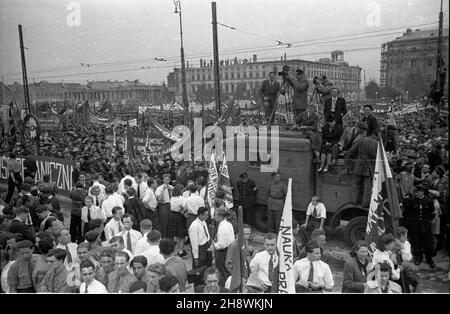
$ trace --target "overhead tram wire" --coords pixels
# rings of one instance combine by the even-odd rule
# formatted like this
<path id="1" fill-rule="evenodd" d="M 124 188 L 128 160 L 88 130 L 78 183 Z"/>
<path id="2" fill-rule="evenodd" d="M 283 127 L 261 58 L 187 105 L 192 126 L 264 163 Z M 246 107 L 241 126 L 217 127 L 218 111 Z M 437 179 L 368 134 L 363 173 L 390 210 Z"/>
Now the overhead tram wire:
<path id="1" fill-rule="evenodd" d="M 347 41 L 361 40 L 362 39 L 386 36 L 398 33 L 398 32 L 382 34 L 378 34 L 370 36 L 366 36 L 355 38 L 345 38 L 350 36 L 371 34 L 388 31 L 396 29 L 404 29 L 404 27 L 397 27 L 399 28 L 394 28 L 369 32 L 365 33 L 353 34 L 313 39 L 296 42 L 291 47 L 302 47 L 310 45 L 317 45 Z M 221 52 L 222 55 L 226 55 L 238 53 L 267 51 L 279 49 L 283 49 L 284 47 L 270 45 L 266 46 L 251 47 L 225 50 Z M 128 63 L 134 63 L 154 61 L 155 57 L 151 59 L 142 59 L 123 61 L 118 61 L 103 63 L 85 63 L 91 65 L 88 67 L 107 66 L 124 66 Z M 74 70 L 80 69 L 80 66 L 69 66 L 65 67 L 55 68 L 55 71 Z M 204 55 L 198 55 L 198 53 L 193 53 L 187 56 L 189 58 L 208 57 L 212 54 Z M 33 71 L 29 73 L 33 74 L 53 72 L 53 70 L 42 70 L 38 71 Z M 434 24 L 436 23 L 423 24 L 412 25 L 408 27 L 414 27 Z M 325 40 L 328 39 L 335 39 L 322 42 L 305 44 L 311 42 Z M 168 57 L 163 59 L 167 61 L 173 61 Z M 61 59 L 60 57 L 53 55 L 50 56 Z M 173 63 L 179 63 L 175 58 Z M 311 53 L 314 54 L 321 54 L 319 53 Z M 28 48 L 30 50 L 37 50 Z M 337 38 L 342 38 L 344 39 L 336 39 Z M 125 70 L 129 72 L 129 69 Z M 61 78 L 61 75 L 57 76 Z"/>
<path id="2" fill-rule="evenodd" d="M 173 65 L 166 65 L 164 66 L 157 66 L 153 67 L 149 66 L 144 66 L 135 68 L 115 70 L 80 73 L 76 73 L 57 75 L 53 75 L 37 77 L 31 77 L 36 80 L 43 79 L 55 78 L 68 77 L 73 77 L 80 76 L 104 74 L 115 73 L 135 71 L 146 70 L 166 68 L 173 68 Z M 319 52 L 307 53 L 299 55 L 294 55 L 290 57 L 299 57 L 313 55 L 318 55 L 328 53 L 332 51 L 321 51 Z M 361 51 L 365 50 L 380 49 L 377 45 L 376 47 L 369 47 L 349 49 L 345 51 Z M 274 61 L 274 57 L 268 57 L 267 58 L 263 58 L 260 60 Z"/>

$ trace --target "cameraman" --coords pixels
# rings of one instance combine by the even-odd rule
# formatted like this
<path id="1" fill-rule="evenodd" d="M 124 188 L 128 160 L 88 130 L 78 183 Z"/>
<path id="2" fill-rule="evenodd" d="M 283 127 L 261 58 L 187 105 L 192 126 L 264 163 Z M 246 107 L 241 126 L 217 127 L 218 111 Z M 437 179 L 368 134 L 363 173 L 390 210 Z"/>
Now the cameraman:
<path id="1" fill-rule="evenodd" d="M 286 75 L 285 79 L 288 83 L 294 89 L 294 93 L 292 97 L 295 114 L 296 121 L 298 121 L 300 114 L 306 110 L 308 102 L 307 99 L 307 94 L 309 83 L 305 75 L 303 70 L 298 69 L 294 72 L 296 73 L 295 78 Z M 280 92 L 284 94 L 284 91 Z"/>
<path id="2" fill-rule="evenodd" d="M 275 80 L 275 72 L 269 72 L 269 80 L 263 81 L 261 88 L 259 93 L 265 108 L 265 117 L 268 124 L 272 124 L 274 122 L 275 114 L 272 115 L 280 88 L 281 88 L 280 83 Z"/>
<path id="3" fill-rule="evenodd" d="M 317 77 L 313 79 L 314 88 L 318 90 L 319 94 L 321 95 L 324 102 L 330 98 L 331 98 L 331 88 L 333 87 L 333 83 L 329 81 L 325 75 L 321 77 L 323 78 L 321 79 L 317 78 Z"/>

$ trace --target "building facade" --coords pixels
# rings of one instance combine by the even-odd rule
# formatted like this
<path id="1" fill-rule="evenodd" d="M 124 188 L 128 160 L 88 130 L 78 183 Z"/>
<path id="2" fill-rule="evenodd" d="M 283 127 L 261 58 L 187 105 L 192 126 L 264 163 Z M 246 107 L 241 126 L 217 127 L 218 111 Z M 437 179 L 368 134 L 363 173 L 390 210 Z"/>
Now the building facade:
<path id="1" fill-rule="evenodd" d="M 429 91 L 429 87 L 436 78 L 437 55 L 438 39 L 438 29 L 430 30 L 418 30 L 407 29 L 405 33 L 401 36 L 392 41 L 383 44 L 381 51 L 380 87 L 392 87 L 401 92 L 406 96 L 409 92 L 405 82 L 408 75 L 413 74 L 417 81 L 421 81 L 426 87 L 419 91 L 414 92 L 420 94 L 425 94 Z M 448 28 L 443 29 L 443 50 L 442 55 L 447 65 L 448 59 Z M 448 83 L 448 71 L 446 82 Z"/>
<path id="2" fill-rule="evenodd" d="M 107 100 L 113 103 L 118 103 L 131 101 L 151 103 L 161 103 L 163 92 L 165 85 L 152 85 L 140 83 L 139 80 L 131 81 L 111 81 L 91 81 L 86 84 L 72 83 L 52 83 L 45 81 L 29 84 L 29 93 L 31 102 L 36 101 L 62 102 L 66 100 L 71 103 L 87 100 L 91 102 L 102 102 Z M 8 87 L 13 94 L 16 101 L 23 103 L 23 84 L 15 83 Z"/>
<path id="3" fill-rule="evenodd" d="M 296 69 L 303 69 L 311 85 L 308 91 L 313 92 L 312 81 L 315 76 L 322 77 L 324 74 L 335 86 L 339 88 L 342 95 L 350 99 L 357 99 L 360 91 L 361 77 L 361 68 L 358 66 L 350 66 L 344 59 L 344 55 L 342 51 L 334 51 L 331 56 L 331 59 L 325 58 L 315 62 L 296 59 L 288 60 L 284 57 L 276 61 L 258 61 L 255 54 L 251 60 L 246 59 L 238 60 L 237 58 L 224 60 L 220 61 L 220 81 L 222 93 L 228 95 L 233 95 L 239 89 L 244 88 L 249 96 L 258 97 L 254 91 L 261 85 L 262 81 L 268 79 L 269 72 L 273 72 L 277 73 L 281 71 L 284 65 L 290 66 L 292 76 Z M 214 69 L 212 60 L 207 61 L 200 59 L 200 67 L 194 67 L 187 65 L 186 70 L 187 93 L 189 98 L 195 100 L 195 94 L 202 88 L 212 91 L 214 87 Z M 167 76 L 169 91 L 173 92 L 178 100 L 181 99 L 181 71 L 178 67 Z M 277 79 L 281 81 L 281 77 L 277 76 Z"/>

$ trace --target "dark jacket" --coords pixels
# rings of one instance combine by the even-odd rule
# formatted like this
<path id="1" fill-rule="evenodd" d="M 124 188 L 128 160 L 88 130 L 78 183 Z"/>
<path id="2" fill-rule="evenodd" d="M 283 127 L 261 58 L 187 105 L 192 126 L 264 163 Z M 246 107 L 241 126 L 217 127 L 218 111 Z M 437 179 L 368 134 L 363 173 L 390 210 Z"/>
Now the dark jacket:
<path id="1" fill-rule="evenodd" d="M 343 280 L 342 293 L 364 293 L 364 285 L 367 281 L 367 273 L 363 272 L 366 268 L 368 261 L 363 266 L 358 260 L 357 262 L 357 257 L 351 257 L 344 262 Z"/>
<path id="2" fill-rule="evenodd" d="M 273 85 L 270 84 L 270 80 L 265 80 L 263 82 L 259 92 L 260 97 L 264 100 L 264 97 L 267 97 L 269 101 L 275 101 L 281 88 L 280 83 L 275 80 L 274 79 Z"/>
<path id="3" fill-rule="evenodd" d="M 378 136 L 379 128 L 378 122 L 376 118 L 374 116 L 370 115 L 366 117 L 361 118 L 363 119 L 361 120 L 366 123 L 368 127 L 367 134 L 367 136 L 369 136 L 373 135 Z"/>
<path id="4" fill-rule="evenodd" d="M 337 97 L 337 98 L 334 111 L 336 119 L 336 123 L 342 125 L 342 118 L 347 112 L 345 99 L 340 97 Z M 327 117 L 331 112 L 332 102 L 332 98 L 328 98 L 325 102 L 324 107 L 324 116 Z"/>
<path id="5" fill-rule="evenodd" d="M 307 106 L 308 103 L 307 98 L 307 94 L 309 86 L 309 81 L 305 78 L 301 79 L 300 81 L 296 79 L 288 78 L 288 80 L 289 84 L 293 87 L 294 91 L 292 98 L 293 104 L 295 109 L 299 110 L 305 110 Z"/>
<path id="6" fill-rule="evenodd" d="M 81 210 L 84 205 L 85 198 L 88 194 L 89 193 L 85 190 L 81 189 L 77 189 L 70 192 L 69 196 L 72 201 L 71 208 L 71 215 L 77 217 L 81 217 Z"/>
<path id="7" fill-rule="evenodd" d="M 415 197 L 413 198 L 409 198 L 404 200 L 404 218 L 405 224 L 410 232 L 431 232 L 431 222 L 434 217 L 434 210 L 435 212 L 433 201 L 429 198 L 425 196 L 424 198 L 420 199 Z"/>
<path id="8" fill-rule="evenodd" d="M 330 128 L 329 124 L 325 124 L 322 128 L 322 142 L 324 146 L 327 142 L 328 142 L 332 144 L 333 145 L 338 143 L 339 142 L 343 132 L 342 126 L 336 123 L 334 127 Z"/>
<path id="9" fill-rule="evenodd" d="M 246 183 L 241 179 L 240 178 L 237 182 L 237 188 L 239 195 L 239 205 L 241 205 L 245 208 L 251 208 L 254 204 L 256 196 L 256 191 L 253 190 L 256 186 L 254 182 L 248 178 Z"/>
<path id="10" fill-rule="evenodd" d="M 353 162 L 354 166 L 353 171 L 354 175 L 361 176 L 367 176 L 371 177 L 374 173 L 376 156 L 377 154 L 378 142 L 375 138 L 371 137 L 361 137 L 352 147 L 347 153 L 345 158 L 348 160 L 354 159 Z"/>
<path id="11" fill-rule="evenodd" d="M 136 197 L 132 197 L 134 198 L 129 198 L 125 201 L 124 206 L 125 212 L 130 214 L 136 219 L 136 223 L 142 221 L 145 217 L 145 215 L 144 208 Z"/>

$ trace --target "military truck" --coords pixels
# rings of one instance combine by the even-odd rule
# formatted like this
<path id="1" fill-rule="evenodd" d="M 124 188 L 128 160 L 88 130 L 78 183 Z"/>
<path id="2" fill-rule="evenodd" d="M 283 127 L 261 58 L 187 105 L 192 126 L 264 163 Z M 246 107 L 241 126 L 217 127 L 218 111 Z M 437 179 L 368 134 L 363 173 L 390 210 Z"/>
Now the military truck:
<path id="1" fill-rule="evenodd" d="M 308 205 L 313 195 L 318 195 L 324 203 L 327 209 L 326 230 L 333 230 L 340 225 L 345 225 L 344 237 L 348 243 L 353 243 L 359 239 L 363 239 L 367 222 L 368 209 L 351 203 L 351 187 L 352 177 L 346 174 L 344 170 L 344 159 L 339 159 L 336 165 L 326 173 L 317 173 L 313 160 L 310 140 L 303 136 L 302 132 L 287 132 L 280 131 L 279 138 L 279 163 L 278 170 L 281 175 L 281 180 L 287 184 L 288 178 L 292 178 L 292 193 L 293 215 L 296 220 L 302 223 L 305 219 Z M 254 152 L 254 145 L 250 145 L 251 141 L 258 141 L 257 135 L 246 135 L 245 141 L 240 142 L 233 138 L 227 138 L 227 145 L 233 145 L 235 150 L 235 160 L 238 151 L 246 150 L 246 161 L 237 161 L 227 162 L 231 181 L 234 187 L 241 173 L 247 172 L 249 178 L 256 183 L 258 190 L 255 207 L 254 220 L 251 224 L 257 229 L 263 232 L 267 230 L 267 210 L 268 188 L 272 178 L 270 172 L 261 172 L 261 167 L 270 163 L 267 159 L 276 154 L 270 154 L 270 148 L 267 150 L 270 156 L 261 156 L 260 152 L 256 161 L 249 161 L 250 152 Z M 266 139 L 269 147 L 270 140 Z"/>

